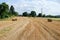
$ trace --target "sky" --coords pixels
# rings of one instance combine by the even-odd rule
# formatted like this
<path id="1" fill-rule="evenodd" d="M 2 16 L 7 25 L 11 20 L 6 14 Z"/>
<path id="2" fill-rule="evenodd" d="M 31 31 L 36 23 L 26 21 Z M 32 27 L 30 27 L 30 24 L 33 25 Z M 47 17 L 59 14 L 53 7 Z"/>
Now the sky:
<path id="1" fill-rule="evenodd" d="M 41 9 L 42 9 L 42 13 L 48 15 L 60 15 L 60 0 L 0 0 L 0 3 L 5 2 L 10 6 L 13 5 L 15 9 L 15 11 L 16 11 L 20 14 L 21 14 L 26 11 L 26 12 L 30 13 L 32 11 L 36 11 L 37 15 L 39 14 L 37 13 L 41 13 Z"/>

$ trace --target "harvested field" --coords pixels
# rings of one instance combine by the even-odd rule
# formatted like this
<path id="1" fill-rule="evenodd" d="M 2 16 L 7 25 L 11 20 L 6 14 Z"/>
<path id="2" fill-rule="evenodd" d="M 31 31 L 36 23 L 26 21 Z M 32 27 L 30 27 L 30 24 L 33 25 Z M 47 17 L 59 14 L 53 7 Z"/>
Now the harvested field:
<path id="1" fill-rule="evenodd" d="M 39 18 L 27 17 L 16 17 L 14 18 L 18 20 L 16 21 L 12 21 L 12 19 L 8 21 L 0 21 L 0 40 L 60 40 L 60 21 L 56 21 L 52 20 L 52 22 L 48 22 L 47 19 L 43 18 Z"/>

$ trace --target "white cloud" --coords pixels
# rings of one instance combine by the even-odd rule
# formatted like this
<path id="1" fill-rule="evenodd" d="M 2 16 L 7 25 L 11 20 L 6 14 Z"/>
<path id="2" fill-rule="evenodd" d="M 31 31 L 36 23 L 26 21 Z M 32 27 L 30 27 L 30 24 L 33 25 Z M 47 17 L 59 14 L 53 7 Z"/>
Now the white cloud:
<path id="1" fill-rule="evenodd" d="M 55 15 L 60 14 L 60 4 L 56 2 L 51 1 L 47 1 L 45 7 L 47 10 L 45 12 L 49 13 L 47 14 L 51 14 Z"/>
<path id="2" fill-rule="evenodd" d="M 33 10 L 37 12 L 37 15 L 40 11 L 41 13 L 41 8 L 43 8 L 43 13 L 47 14 L 51 14 L 55 15 L 59 14 L 60 16 L 60 3 L 53 1 L 41 0 L 17 0 L 17 2 L 15 3 L 11 3 L 11 4 L 8 2 L 7 3 L 11 5 L 12 4 L 12 6 L 13 4 L 15 8 L 20 14 L 25 11 L 32 11 Z"/>

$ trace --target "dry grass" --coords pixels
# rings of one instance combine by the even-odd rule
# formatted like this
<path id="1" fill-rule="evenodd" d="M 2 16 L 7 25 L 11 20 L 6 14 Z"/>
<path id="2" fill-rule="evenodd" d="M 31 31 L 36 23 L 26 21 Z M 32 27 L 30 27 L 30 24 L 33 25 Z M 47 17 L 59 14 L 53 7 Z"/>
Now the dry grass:
<path id="1" fill-rule="evenodd" d="M 6 27 L 8 28 L 2 28 L 4 29 L 0 30 L 0 37 L 5 36 L 5 34 L 11 30 L 13 28 L 10 27 Z"/>
<path id="2" fill-rule="evenodd" d="M 46 18 L 36 18 L 36 17 L 34 18 L 33 17 L 15 17 L 15 19 L 17 19 L 17 21 L 12 21 L 10 20 L 10 21 L 4 21 L 3 22 L 1 20 L 0 25 L 2 26 L 0 27 L 0 37 L 1 39 L 0 40 L 60 40 L 60 22 L 56 21 L 53 20 L 52 22 L 48 22 Z M 6 37 L 1 38 L 2 34 L 3 36 L 6 35 Z M 5 27 L 5 26 L 8 26 L 8 27 Z M 8 25 L 9 25 L 9 26 Z M 11 31 L 10 30 L 11 30 Z"/>

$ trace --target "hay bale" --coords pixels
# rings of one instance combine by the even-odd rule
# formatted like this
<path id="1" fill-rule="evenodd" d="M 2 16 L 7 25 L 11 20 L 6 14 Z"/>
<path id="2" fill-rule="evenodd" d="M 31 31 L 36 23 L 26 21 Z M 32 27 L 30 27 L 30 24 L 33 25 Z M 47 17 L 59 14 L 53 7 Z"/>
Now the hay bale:
<path id="1" fill-rule="evenodd" d="M 48 19 L 48 22 L 52 22 L 52 19 Z"/>
<path id="2" fill-rule="evenodd" d="M 17 19 L 12 19 L 12 21 L 17 21 Z"/>

